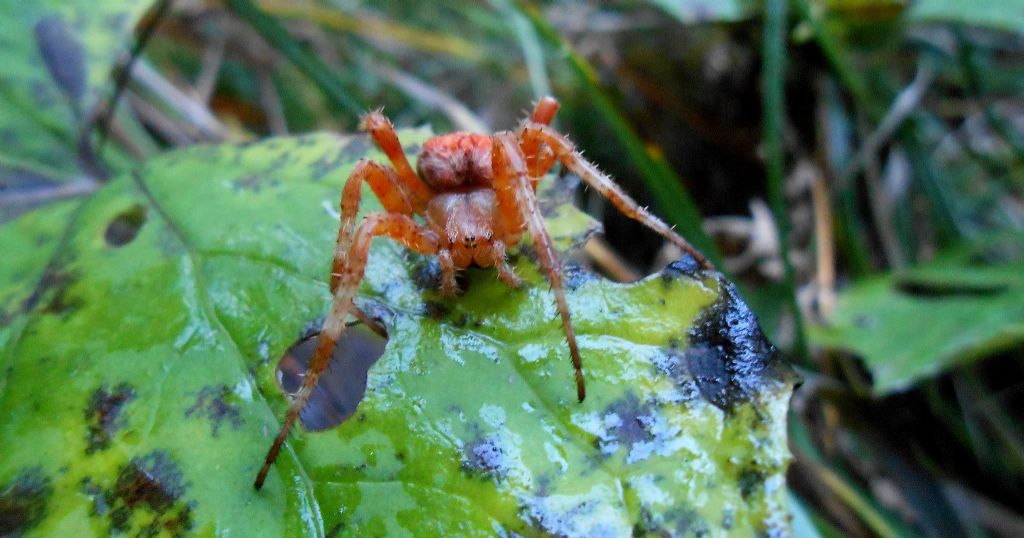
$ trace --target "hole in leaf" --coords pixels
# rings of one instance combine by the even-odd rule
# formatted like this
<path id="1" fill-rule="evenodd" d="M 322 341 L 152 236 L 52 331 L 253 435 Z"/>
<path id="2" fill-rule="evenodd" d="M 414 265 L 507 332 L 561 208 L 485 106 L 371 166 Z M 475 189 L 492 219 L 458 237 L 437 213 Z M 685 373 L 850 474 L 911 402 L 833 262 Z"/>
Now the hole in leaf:
<path id="1" fill-rule="evenodd" d="M 348 327 L 339 340 L 328 368 L 322 375 L 308 403 L 299 415 L 303 425 L 309 431 L 321 431 L 335 427 L 353 415 L 357 406 L 365 394 L 368 370 L 383 354 L 388 340 L 361 322 Z M 282 389 L 289 394 L 293 394 L 298 390 L 318 339 L 318 333 L 299 340 L 286 351 L 279 362 L 277 370 L 277 379 Z"/>
<path id="2" fill-rule="evenodd" d="M 139 230 L 145 222 L 146 218 L 146 209 L 141 205 L 136 205 L 119 214 L 111 221 L 106 230 L 104 236 L 108 245 L 115 247 L 120 247 L 134 240 Z"/>

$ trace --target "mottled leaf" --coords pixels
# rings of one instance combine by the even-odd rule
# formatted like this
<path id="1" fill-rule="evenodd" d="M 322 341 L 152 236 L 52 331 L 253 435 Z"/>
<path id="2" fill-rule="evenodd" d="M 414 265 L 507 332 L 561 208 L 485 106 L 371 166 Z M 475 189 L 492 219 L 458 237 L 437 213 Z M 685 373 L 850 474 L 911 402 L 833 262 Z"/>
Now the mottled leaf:
<path id="1" fill-rule="evenodd" d="M 874 378 L 875 391 L 883 394 L 908 388 L 914 383 L 952 367 L 1024 342 L 1024 237 L 1013 235 L 983 241 L 951 251 L 933 262 L 905 272 L 870 279 L 852 286 L 840 294 L 834 315 L 827 326 L 814 328 L 810 335 L 820 345 L 852 351 L 863 358 Z"/>
<path id="2" fill-rule="evenodd" d="M 524 244 L 512 258 L 527 285 L 515 291 L 498 282 L 492 270 L 469 270 L 463 296 L 445 300 L 433 289 L 437 262 L 376 240 L 359 303 L 385 324 L 389 337 L 384 353 L 366 372 L 366 396 L 349 420 L 324 432 L 295 431 L 261 492 L 251 485 L 288 402 L 276 379 L 278 358 L 317 326 L 329 303 L 326 279 L 337 228 L 336 208 L 342 182 L 358 157 L 381 158 L 365 138 L 316 135 L 237 146 L 200 146 L 168 154 L 106 185 L 73 214 L 64 240 L 43 239 L 52 257 L 27 253 L 21 236 L 60 215 L 32 213 L 0 230 L 0 250 L 14 253 L 33 276 L 28 287 L 3 292 L 20 308 L 6 309 L 21 326 L 0 349 L 0 514 L 22 514 L 7 525 L 40 536 L 234 533 L 240 535 L 543 535 L 590 536 L 782 533 L 788 526 L 784 473 L 789 457 L 784 433 L 791 376 L 730 284 L 685 259 L 636 284 L 614 284 L 576 268 L 568 268 L 569 296 L 589 385 L 586 403 L 576 403 L 572 370 L 550 292 Z M 592 229 L 592 221 L 568 207 L 545 203 L 552 232 L 564 249 Z M 356 377 L 373 361 L 340 358 L 341 379 Z M 400 133 L 411 153 L 429 134 L 422 130 Z M 367 190 L 366 211 L 380 207 Z M 27 279 L 0 273 L 12 284 Z"/>
<path id="3" fill-rule="evenodd" d="M 0 350 L 7 342 L 27 318 L 23 315 L 33 309 L 38 301 L 37 286 L 47 272 L 47 267 L 63 239 L 68 227 L 69 220 L 79 203 L 73 201 L 55 204 L 45 209 L 33 212 L 0 228 L 0 243 L 3 247 L 3 262 L 0 266 Z M 56 276 L 49 272 L 47 279 L 51 280 Z M 4 357 L 0 355 L 0 367 Z"/>

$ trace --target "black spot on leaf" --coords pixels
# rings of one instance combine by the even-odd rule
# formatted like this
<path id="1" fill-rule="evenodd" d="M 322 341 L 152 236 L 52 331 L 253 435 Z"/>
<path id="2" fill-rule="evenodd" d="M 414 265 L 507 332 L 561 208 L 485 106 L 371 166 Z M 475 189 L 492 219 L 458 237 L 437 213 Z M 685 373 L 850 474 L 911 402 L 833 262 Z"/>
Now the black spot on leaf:
<path id="1" fill-rule="evenodd" d="M 310 173 L 312 181 L 319 181 L 324 177 L 334 172 L 344 164 L 353 160 L 353 158 L 346 155 L 347 148 L 354 142 L 350 140 L 341 148 L 336 151 L 332 154 L 324 155 L 315 161 L 310 166 Z M 356 137 L 361 139 L 362 137 Z"/>
<path id="2" fill-rule="evenodd" d="M 509 468 L 505 451 L 500 438 L 496 436 L 483 436 L 465 445 L 462 458 L 462 470 L 470 475 L 475 475 L 500 480 L 504 478 Z"/>
<path id="3" fill-rule="evenodd" d="M 683 353 L 689 373 L 696 382 L 704 398 L 718 407 L 727 410 L 740 403 L 749 401 L 769 383 L 792 377 L 792 373 L 788 366 L 782 362 L 780 354 L 764 335 L 759 326 L 756 316 L 739 297 L 735 286 L 722 280 L 720 298 L 703 313 L 689 333 L 689 346 Z"/>
<path id="4" fill-rule="evenodd" d="M 443 273 L 437 258 L 428 258 L 415 265 L 411 273 L 413 282 L 420 291 L 435 291 L 440 290 L 442 282 Z M 458 271 L 456 275 L 457 294 L 465 294 L 470 288 L 471 282 L 467 271 Z"/>
<path id="5" fill-rule="evenodd" d="M 37 285 L 33 291 L 23 302 L 21 308 L 21 313 L 28 313 L 43 301 L 47 301 L 41 311 L 51 314 L 64 315 L 78 306 L 78 301 L 70 296 L 68 290 L 78 278 L 63 265 L 58 263 L 52 263 L 43 273 Z"/>
<path id="6" fill-rule="evenodd" d="M 93 504 L 92 515 L 102 517 L 106 515 L 109 509 L 106 503 L 106 497 L 104 491 L 99 485 L 95 483 L 91 477 L 87 477 L 82 480 L 82 490 L 84 494 L 92 500 Z"/>
<path id="7" fill-rule="evenodd" d="M 328 531 L 325 535 L 325 538 L 336 538 L 345 528 L 345 521 L 341 520 L 335 524 Z"/>
<path id="8" fill-rule="evenodd" d="M 338 154 L 337 159 L 339 163 L 349 162 L 353 162 L 361 158 L 365 157 L 371 146 L 367 135 L 359 135 L 351 138 Z"/>
<path id="9" fill-rule="evenodd" d="M 263 173 L 257 172 L 238 179 L 232 182 L 233 189 L 237 192 L 246 191 L 254 193 L 259 193 L 263 185 L 267 178 Z"/>
<path id="10" fill-rule="evenodd" d="M 731 507 L 727 507 L 723 512 L 721 523 L 722 528 L 726 530 L 731 530 L 735 523 L 735 509 Z"/>
<path id="11" fill-rule="evenodd" d="M 46 515 L 48 502 L 53 493 L 53 488 L 50 478 L 45 475 L 41 468 L 33 467 L 22 471 L 0 489 L 0 536 L 20 536 L 38 525 Z"/>
<path id="12" fill-rule="evenodd" d="M 470 324 L 472 318 L 464 313 L 463 313 L 450 320 L 450 323 L 455 327 L 460 328 L 464 328 Z"/>
<path id="13" fill-rule="evenodd" d="M 706 536 L 710 533 L 707 522 L 697 513 L 691 509 L 687 508 L 677 508 L 672 510 L 667 514 L 667 518 L 670 528 L 673 528 L 676 536 L 692 536 L 701 537 Z"/>
<path id="14" fill-rule="evenodd" d="M 135 536 L 185 536 L 192 528 L 192 504 L 184 500 L 187 489 L 180 469 L 166 452 L 155 451 L 144 456 L 134 458 L 120 470 L 115 483 L 101 495 L 94 497 L 95 512 L 109 520 L 111 533 L 120 533 Z"/>
<path id="15" fill-rule="evenodd" d="M 618 424 L 612 429 L 610 438 L 614 442 L 623 444 L 628 447 L 640 443 L 655 441 L 655 437 L 650 428 L 650 420 L 657 412 L 650 404 L 640 401 L 633 392 L 627 392 L 624 397 L 612 403 L 605 411 L 604 416 L 613 415 L 617 418 Z M 606 448 L 602 446 L 602 453 Z"/>
<path id="16" fill-rule="evenodd" d="M 671 536 L 675 537 L 690 536 L 706 536 L 709 532 L 706 523 L 696 511 L 686 506 L 675 506 L 663 512 L 653 512 L 646 508 L 641 509 L 640 520 L 634 528 L 634 536 Z"/>
<path id="17" fill-rule="evenodd" d="M 701 343 L 692 346 L 685 354 L 689 371 L 699 388 L 701 395 L 716 406 L 722 409 L 730 408 L 734 402 L 743 400 L 744 396 L 739 386 L 733 383 L 725 364 L 723 355 L 720 349 Z"/>
<path id="18" fill-rule="evenodd" d="M 540 266 L 539 256 L 535 247 L 532 243 L 520 243 L 516 249 L 520 256 L 524 257 L 535 265 Z"/>
<path id="19" fill-rule="evenodd" d="M 51 15 L 43 18 L 37 22 L 34 29 L 37 46 L 44 64 L 58 87 L 76 103 L 80 101 L 85 93 L 86 79 L 86 70 L 84 50 L 72 27 L 60 15 Z"/>
<path id="20" fill-rule="evenodd" d="M 737 484 L 739 485 L 741 496 L 745 499 L 749 498 L 762 488 L 768 474 L 764 469 L 759 468 L 752 464 L 752 465 L 741 470 L 737 478 Z"/>
<path id="21" fill-rule="evenodd" d="M 137 204 L 118 214 L 108 225 L 104 234 L 105 241 L 110 246 L 115 247 L 119 247 L 127 244 L 134 240 L 146 220 L 146 208 L 141 205 Z"/>
<path id="22" fill-rule="evenodd" d="M 86 446 L 86 453 L 90 454 L 108 448 L 114 436 L 124 425 L 124 421 L 121 415 L 124 407 L 128 403 L 135 397 L 135 391 L 130 385 L 123 383 L 111 389 L 101 386 L 93 393 L 85 410 L 85 420 L 87 425 Z"/>
<path id="23" fill-rule="evenodd" d="M 424 315 L 428 318 L 437 321 L 444 319 L 450 312 L 450 307 L 444 303 L 436 301 L 426 301 L 424 304 Z"/>
<path id="24" fill-rule="evenodd" d="M 278 172 L 289 165 L 295 162 L 298 158 L 290 151 L 284 151 L 269 164 L 269 166 L 264 169 L 261 175 L 265 178 L 273 177 Z"/>
<path id="25" fill-rule="evenodd" d="M 587 528 L 587 522 L 594 513 L 604 508 L 603 504 L 591 499 L 582 499 L 566 506 L 553 506 L 544 502 L 543 498 L 528 500 L 520 506 L 520 518 L 532 527 L 530 535 L 551 536 L 616 536 L 613 529 L 597 525 Z"/>
<path id="26" fill-rule="evenodd" d="M 672 262 L 661 271 L 661 278 L 667 284 L 679 278 L 696 278 L 700 276 L 701 272 L 701 268 L 698 262 L 691 255 L 687 254 L 682 257 Z"/>
<path id="27" fill-rule="evenodd" d="M 238 407 L 232 402 L 235 397 L 230 387 L 223 385 L 211 385 L 201 389 L 193 405 L 185 411 L 185 417 L 190 418 L 195 416 L 204 417 L 210 420 L 212 429 L 211 434 L 216 437 L 222 424 L 227 422 L 233 430 L 237 430 L 241 427 L 243 422 Z"/>
<path id="28" fill-rule="evenodd" d="M 575 290 L 584 284 L 597 279 L 596 275 L 589 271 L 579 264 L 574 262 L 570 262 L 563 265 L 563 280 L 565 287 L 569 290 Z"/>
<path id="29" fill-rule="evenodd" d="M 70 297 L 67 293 L 62 292 L 54 295 L 52 299 L 42 310 L 42 312 L 61 316 L 65 316 L 82 305 L 77 298 Z"/>
<path id="30" fill-rule="evenodd" d="M 435 290 L 440 287 L 442 272 L 439 262 L 435 258 L 416 265 L 411 274 L 413 282 L 419 290 Z"/>

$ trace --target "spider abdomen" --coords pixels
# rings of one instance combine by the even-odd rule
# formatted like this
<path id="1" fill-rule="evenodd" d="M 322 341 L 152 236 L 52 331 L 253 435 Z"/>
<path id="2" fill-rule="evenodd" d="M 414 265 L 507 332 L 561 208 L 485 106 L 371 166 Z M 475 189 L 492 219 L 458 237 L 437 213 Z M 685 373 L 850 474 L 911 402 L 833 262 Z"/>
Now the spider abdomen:
<path id="1" fill-rule="evenodd" d="M 491 187 L 493 176 L 491 158 L 491 138 L 487 135 L 464 132 L 456 132 L 430 138 L 424 144 L 418 158 L 417 167 L 420 177 L 432 188 L 440 192 L 471 187 Z"/>

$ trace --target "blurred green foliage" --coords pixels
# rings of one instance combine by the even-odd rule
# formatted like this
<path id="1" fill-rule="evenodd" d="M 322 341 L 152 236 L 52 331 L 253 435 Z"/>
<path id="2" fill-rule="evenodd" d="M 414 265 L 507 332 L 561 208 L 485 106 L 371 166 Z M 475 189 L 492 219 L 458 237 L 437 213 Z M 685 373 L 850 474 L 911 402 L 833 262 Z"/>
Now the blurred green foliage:
<path id="1" fill-rule="evenodd" d="M 622 2 L 360 2 L 232 0 L 228 6 L 181 3 L 161 25 L 139 61 L 167 82 L 187 91 L 177 97 L 159 92 L 151 74 L 132 78 L 100 164 L 116 172 L 169 147 L 322 129 L 351 130 L 363 106 L 382 106 L 399 126 L 430 125 L 436 130 L 513 128 L 532 99 L 550 91 L 564 103 L 557 125 L 629 191 L 704 248 L 733 276 L 777 344 L 791 352 L 805 379 L 789 416 L 796 460 L 788 481 L 804 513 L 797 528 L 832 535 L 1018 536 L 1024 533 L 1024 436 L 1021 432 L 1024 364 L 1020 326 L 1020 232 L 1024 224 L 1024 7 L 1019 0 L 853 0 Z M 69 107 L 12 107 L 0 108 L 0 126 L 31 134 L 0 148 L 0 221 L 33 206 L 95 189 L 101 179 L 82 167 Z M 617 278 L 632 278 L 659 268 L 669 257 L 660 241 L 584 190 L 576 201 L 602 222 L 616 261 L 591 254 L 581 261 Z M 10 88 L 25 72 L 49 87 L 38 94 L 62 100 L 38 51 L 18 44 L 2 53 L 14 70 L 0 78 L 0 88 Z M 115 56 L 106 44 L 104 60 L 89 60 L 88 91 L 94 96 Z M 36 11 L 8 1 L 3 14 L 18 19 Z M 13 104 L 30 103 L 31 91 L 4 89 Z M 120 36 L 141 16 L 138 5 L 111 36 Z M 82 39 L 90 59 L 100 40 Z M 8 35 L 31 39 L 27 26 Z M 27 112 L 46 121 L 26 125 Z M 53 178 L 74 177 L 71 189 Z M 805 325 L 808 347 L 799 346 Z"/>

